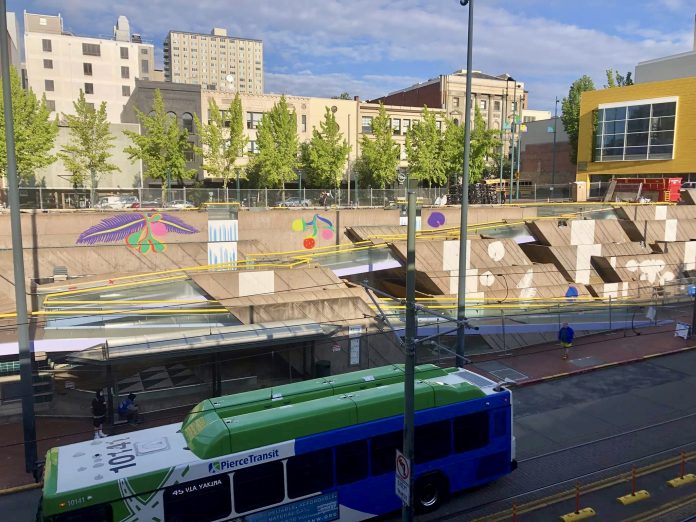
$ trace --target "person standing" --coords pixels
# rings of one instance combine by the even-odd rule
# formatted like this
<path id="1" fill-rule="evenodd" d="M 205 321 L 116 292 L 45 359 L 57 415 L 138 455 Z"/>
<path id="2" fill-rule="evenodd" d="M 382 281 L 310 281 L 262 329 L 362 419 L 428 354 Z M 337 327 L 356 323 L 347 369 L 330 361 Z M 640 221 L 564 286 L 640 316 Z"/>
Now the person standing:
<path id="1" fill-rule="evenodd" d="M 558 339 L 560 343 L 561 347 L 564 351 L 562 358 L 567 361 L 569 350 L 572 346 L 573 341 L 574 337 L 574 330 L 569 326 L 567 322 L 564 322 L 558 333 Z"/>
<path id="2" fill-rule="evenodd" d="M 106 415 L 107 409 L 104 397 L 101 390 L 97 390 L 92 401 L 92 409 L 94 433 L 94 440 L 108 436 L 102 430 Z"/>

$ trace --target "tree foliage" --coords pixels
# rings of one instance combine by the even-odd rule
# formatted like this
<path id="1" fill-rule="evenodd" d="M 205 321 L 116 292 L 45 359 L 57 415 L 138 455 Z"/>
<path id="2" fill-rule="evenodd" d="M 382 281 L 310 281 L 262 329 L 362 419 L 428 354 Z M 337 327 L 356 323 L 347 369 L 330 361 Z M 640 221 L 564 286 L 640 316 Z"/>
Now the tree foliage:
<path id="1" fill-rule="evenodd" d="M 378 188 L 384 188 L 396 180 L 400 153 L 400 145 L 394 141 L 390 121 L 383 104 L 381 102 L 378 114 L 372 121 L 372 138 L 366 134 L 362 135 L 361 146 L 361 156 L 355 167 L 356 172 L 359 177 L 361 185 Z"/>
<path id="2" fill-rule="evenodd" d="M 457 125 L 451 118 L 445 119 L 445 130 L 443 138 L 443 160 L 447 179 L 451 180 L 456 183 L 458 179 L 462 177 L 464 161 L 464 125 Z"/>
<path id="3" fill-rule="evenodd" d="M 474 125 L 471 134 L 469 165 L 469 179 L 470 183 L 479 183 L 483 178 L 491 162 L 491 158 L 501 145 L 498 135 L 499 131 L 492 129 L 488 129 L 478 106 L 475 106 L 475 112 Z"/>
<path id="4" fill-rule="evenodd" d="M 46 105 L 45 96 L 40 101 L 31 89 L 24 90 L 17 72 L 14 67 L 10 67 L 10 74 L 13 120 L 14 126 L 15 150 L 18 178 L 25 181 L 32 179 L 36 170 L 51 164 L 57 159 L 51 153 L 58 131 L 57 121 L 50 121 L 50 112 Z M 5 118 L 2 89 L 0 92 L 0 176 L 7 176 L 7 152 L 5 132 Z"/>
<path id="5" fill-rule="evenodd" d="M 269 112 L 264 114 L 257 128 L 257 140 L 258 152 L 252 159 L 250 170 L 257 172 L 259 186 L 266 187 L 284 188 L 286 183 L 296 179 L 296 169 L 299 164 L 299 141 L 297 133 L 297 121 L 295 111 L 290 111 L 284 95 Z"/>
<path id="6" fill-rule="evenodd" d="M 338 96 L 333 96 L 332 99 L 350 100 L 352 99 L 351 95 L 347 92 L 343 92 Z"/>
<path id="7" fill-rule="evenodd" d="M 437 127 L 435 115 L 424 106 L 421 115 L 421 120 L 411 126 L 406 135 L 406 151 L 409 167 L 409 176 L 424 183 L 440 185 L 446 183 L 447 179 L 445 164 L 443 157 L 443 139 L 441 131 Z"/>
<path id="8" fill-rule="evenodd" d="M 633 85 L 634 83 L 632 79 L 632 74 L 629 70 L 624 77 L 617 71 L 610 68 L 606 70 L 607 84 L 603 87 L 607 88 L 620 87 Z"/>
<path id="9" fill-rule="evenodd" d="M 582 92 L 591 91 L 595 89 L 592 79 L 588 75 L 584 75 L 570 85 L 568 96 L 563 98 L 562 103 L 562 111 L 561 120 L 564 126 L 565 131 L 569 138 L 569 142 L 571 147 L 570 154 L 570 159 L 573 164 L 577 163 L 580 103 Z"/>
<path id="10" fill-rule="evenodd" d="M 107 119 L 106 102 L 102 102 L 98 110 L 86 102 L 84 92 L 80 90 L 78 101 L 73 102 L 74 114 L 64 115 L 70 131 L 70 141 L 58 154 L 70 176 L 70 180 L 73 186 L 84 186 L 89 177 L 92 205 L 96 202 L 96 189 L 100 175 L 114 171 L 120 170 L 115 164 L 108 162 L 112 155 L 109 150 L 115 147 L 112 142 L 116 139 L 111 132 L 109 123 Z"/>
<path id="11" fill-rule="evenodd" d="M 225 125 L 225 115 L 219 108 L 214 98 L 209 100 L 208 113 L 209 122 L 205 124 L 201 122 L 197 115 L 194 115 L 194 123 L 200 138 L 201 146 L 195 148 L 197 154 L 201 155 L 203 159 L 203 168 L 211 177 L 222 178 L 225 189 L 231 176 L 236 171 L 235 166 L 238 159 L 243 156 L 248 139 L 244 131 L 243 115 L 240 96 L 237 92 L 227 113 L 229 126 Z"/>
<path id="12" fill-rule="evenodd" d="M 127 130 L 123 132 L 132 140 L 133 144 L 124 149 L 132 161 L 139 159 L 143 161 L 147 175 L 151 178 L 162 181 L 162 200 L 166 201 L 167 187 L 166 183 L 168 175 L 173 179 L 177 178 L 182 180 L 193 178 L 197 170 L 187 168 L 186 163 L 185 152 L 190 149 L 187 131 L 179 127 L 175 119 L 168 115 L 159 88 L 154 93 L 153 109 L 150 114 L 146 114 L 136 109 L 136 113 L 141 125 L 142 133 Z"/>
<path id="13" fill-rule="evenodd" d="M 342 180 L 348 155 L 351 148 L 340 131 L 334 113 L 330 108 L 326 107 L 324 118 L 320 125 L 320 130 L 313 129 L 311 141 L 302 145 L 302 165 L 307 175 L 307 180 L 309 184 L 319 187 L 325 187 L 329 186 L 338 188 Z"/>

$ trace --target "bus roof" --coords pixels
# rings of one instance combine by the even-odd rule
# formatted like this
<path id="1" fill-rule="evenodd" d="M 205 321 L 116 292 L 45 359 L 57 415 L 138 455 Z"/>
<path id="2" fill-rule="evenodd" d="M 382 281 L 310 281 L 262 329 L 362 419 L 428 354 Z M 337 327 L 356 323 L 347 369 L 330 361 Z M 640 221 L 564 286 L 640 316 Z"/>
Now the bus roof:
<path id="1" fill-rule="evenodd" d="M 333 395 L 313 400 L 288 404 L 281 407 L 225 416 L 225 410 L 212 407 L 196 407 L 182 425 L 182 432 L 191 451 L 204 460 L 274 443 L 387 417 L 403 414 L 403 387 L 400 382 L 382 386 Z M 416 381 L 415 401 L 417 410 L 465 401 L 485 396 L 487 392 L 480 387 L 472 383 L 471 372 L 462 370 Z M 479 377 L 479 384 L 496 384 Z"/>

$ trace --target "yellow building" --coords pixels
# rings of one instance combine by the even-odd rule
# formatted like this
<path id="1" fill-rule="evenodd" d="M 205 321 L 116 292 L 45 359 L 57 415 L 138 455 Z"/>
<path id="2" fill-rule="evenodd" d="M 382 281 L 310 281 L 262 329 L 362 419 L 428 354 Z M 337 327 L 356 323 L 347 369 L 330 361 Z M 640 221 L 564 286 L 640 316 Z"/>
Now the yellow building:
<path id="1" fill-rule="evenodd" d="M 584 92 L 581 101 L 578 143 L 577 181 L 592 182 L 607 181 L 614 177 L 681 177 L 685 181 L 691 177 L 696 178 L 696 77 L 692 77 Z"/>

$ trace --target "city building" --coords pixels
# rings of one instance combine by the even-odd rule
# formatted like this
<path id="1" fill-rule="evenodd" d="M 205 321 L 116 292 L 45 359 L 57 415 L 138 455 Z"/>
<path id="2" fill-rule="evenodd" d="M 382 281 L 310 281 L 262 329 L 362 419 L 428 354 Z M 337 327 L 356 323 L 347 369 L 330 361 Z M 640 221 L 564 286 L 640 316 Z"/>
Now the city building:
<path id="1" fill-rule="evenodd" d="M 541 185 L 567 185 L 575 180 L 576 167 L 570 162 L 570 144 L 559 116 L 554 122 L 554 118 L 530 121 L 525 124 L 526 131 L 522 132 L 520 161 L 520 178 Z M 556 132 L 555 149 L 554 146 L 554 126 Z"/>
<path id="2" fill-rule="evenodd" d="M 643 83 L 696 76 L 696 17 L 695 23 L 693 49 L 689 51 L 665 57 L 645 61 L 638 63 L 635 69 L 635 83 Z"/>
<path id="3" fill-rule="evenodd" d="M 16 16 L 15 12 L 7 12 L 6 16 L 7 24 L 7 35 L 9 59 L 10 65 L 14 66 L 21 78 L 21 55 L 20 50 L 19 35 Z"/>
<path id="4" fill-rule="evenodd" d="M 522 122 L 524 123 L 533 122 L 539 120 L 546 120 L 550 119 L 552 115 L 550 111 L 530 109 L 525 108 L 522 112 Z"/>
<path id="5" fill-rule="evenodd" d="M 112 40 L 76 35 L 64 30 L 63 18 L 59 15 L 32 14 L 24 11 L 24 38 L 26 71 L 28 86 L 40 97 L 45 95 L 49 107 L 56 115 L 73 113 L 73 102 L 78 98 L 80 90 L 84 92 L 88 102 L 96 106 L 106 101 L 108 120 L 113 123 L 120 122 L 120 115 L 134 88 L 136 78 L 149 79 L 154 71 L 154 45 L 143 42 L 139 34 L 131 34 L 127 17 L 119 16 Z"/>
<path id="6" fill-rule="evenodd" d="M 264 90 L 263 65 L 263 42 L 259 40 L 228 37 L 226 29 L 214 28 L 210 34 L 195 33 L 179 31 L 170 31 L 164 42 L 164 66 L 165 80 L 176 83 L 197 84 L 209 90 L 231 91 L 250 94 L 262 94 Z"/>
<path id="7" fill-rule="evenodd" d="M 584 92 L 581 101 L 578 144 L 577 181 L 594 182 L 608 181 L 613 178 L 662 178 L 681 177 L 683 181 L 696 179 L 696 77 L 692 77 Z"/>

